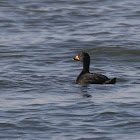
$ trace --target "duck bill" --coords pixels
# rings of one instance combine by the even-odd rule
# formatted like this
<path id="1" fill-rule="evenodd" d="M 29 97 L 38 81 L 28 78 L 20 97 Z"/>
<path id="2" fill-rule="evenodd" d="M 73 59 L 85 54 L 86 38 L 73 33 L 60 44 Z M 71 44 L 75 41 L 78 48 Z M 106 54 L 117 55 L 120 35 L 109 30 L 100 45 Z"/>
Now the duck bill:
<path id="1" fill-rule="evenodd" d="M 79 56 L 77 56 L 72 59 L 74 60 L 78 60 L 79 62 Z"/>

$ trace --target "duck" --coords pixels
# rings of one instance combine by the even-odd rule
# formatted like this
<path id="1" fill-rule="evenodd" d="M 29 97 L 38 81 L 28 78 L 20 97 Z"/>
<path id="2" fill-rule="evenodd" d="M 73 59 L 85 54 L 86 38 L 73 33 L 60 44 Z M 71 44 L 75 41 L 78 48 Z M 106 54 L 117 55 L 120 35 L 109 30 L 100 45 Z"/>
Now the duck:
<path id="1" fill-rule="evenodd" d="M 83 63 L 83 68 L 81 72 L 77 78 L 76 80 L 76 84 L 115 84 L 116 82 L 116 78 L 113 78 L 111 79 L 104 75 L 96 73 L 90 73 L 89 71 L 90 61 L 90 57 L 88 53 L 86 52 L 82 52 L 84 51 L 80 52 L 77 56 L 72 59 L 75 60 L 79 61 Z"/>

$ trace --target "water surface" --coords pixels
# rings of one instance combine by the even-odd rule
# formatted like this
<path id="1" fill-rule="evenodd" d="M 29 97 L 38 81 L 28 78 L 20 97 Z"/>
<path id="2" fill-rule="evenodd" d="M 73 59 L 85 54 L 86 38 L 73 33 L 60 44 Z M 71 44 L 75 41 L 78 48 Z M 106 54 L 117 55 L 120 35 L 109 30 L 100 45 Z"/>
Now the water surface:
<path id="1" fill-rule="evenodd" d="M 140 68 L 139 64 L 140 60 L 140 13 L 139 6 L 140 2 L 137 0 L 130 1 L 130 0 L 119 1 L 105 0 L 77 0 L 73 1 L 61 0 L 54 1 L 36 0 L 25 1 L 17 0 L 13 1 L 9 0 L 1 0 L 0 3 L 0 103 L 0 139 L 39 139 L 62 140 L 121 140 L 139 140 L 140 134 L 140 78 Z M 90 54 L 91 60 L 91 64 L 90 71 L 104 74 L 110 77 L 117 77 L 117 83 L 114 85 L 90 85 L 84 86 L 75 84 L 75 81 L 82 68 L 82 64 L 71 59 L 81 51 L 81 50 L 86 51 Z"/>

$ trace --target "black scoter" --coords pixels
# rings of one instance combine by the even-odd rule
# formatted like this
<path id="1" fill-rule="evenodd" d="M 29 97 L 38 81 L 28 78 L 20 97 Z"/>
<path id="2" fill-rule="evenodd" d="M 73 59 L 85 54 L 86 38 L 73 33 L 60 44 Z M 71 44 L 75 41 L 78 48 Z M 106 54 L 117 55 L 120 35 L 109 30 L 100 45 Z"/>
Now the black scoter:
<path id="1" fill-rule="evenodd" d="M 115 84 L 116 82 L 116 78 L 110 79 L 106 76 L 101 74 L 93 73 L 91 73 L 89 72 L 90 58 L 89 54 L 85 52 L 81 52 L 74 58 L 72 59 L 80 61 L 83 63 L 83 69 L 79 76 L 77 77 L 76 82 L 78 84 Z"/>

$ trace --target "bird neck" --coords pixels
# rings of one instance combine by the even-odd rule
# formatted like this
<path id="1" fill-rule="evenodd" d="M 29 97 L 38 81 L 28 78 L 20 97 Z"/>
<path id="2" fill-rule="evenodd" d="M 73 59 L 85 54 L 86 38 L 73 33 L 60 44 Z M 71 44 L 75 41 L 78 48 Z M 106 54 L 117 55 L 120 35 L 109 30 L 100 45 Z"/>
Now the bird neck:
<path id="1" fill-rule="evenodd" d="M 83 62 L 83 68 L 82 73 L 89 73 L 89 68 L 90 62 Z"/>

